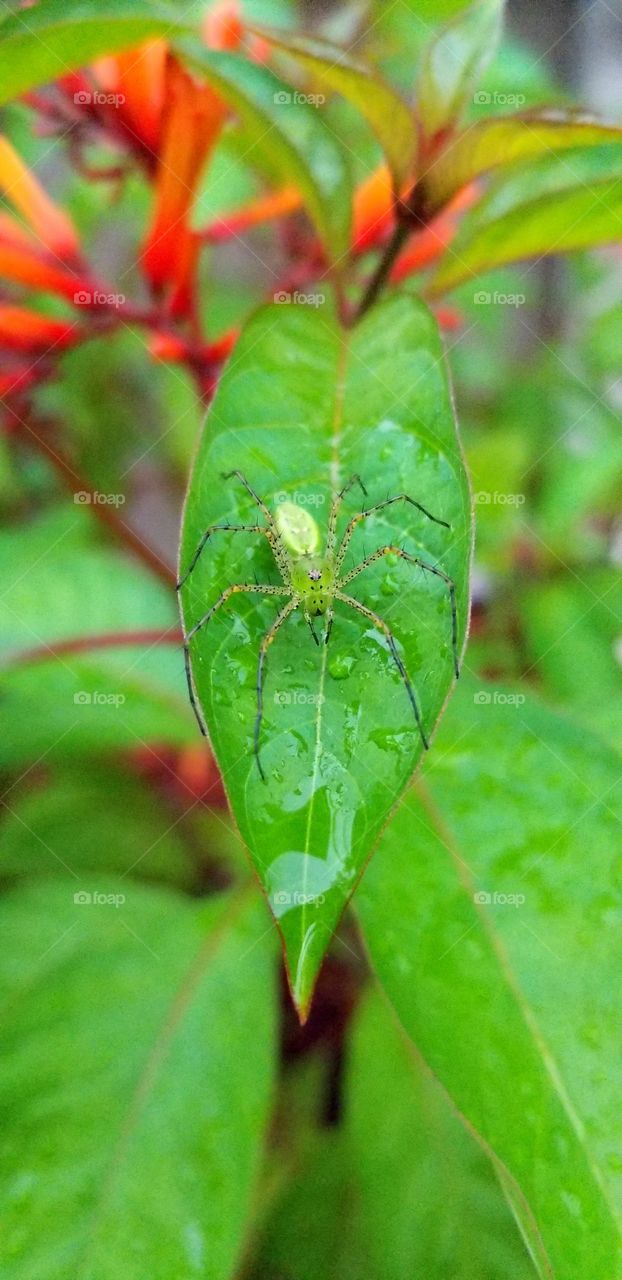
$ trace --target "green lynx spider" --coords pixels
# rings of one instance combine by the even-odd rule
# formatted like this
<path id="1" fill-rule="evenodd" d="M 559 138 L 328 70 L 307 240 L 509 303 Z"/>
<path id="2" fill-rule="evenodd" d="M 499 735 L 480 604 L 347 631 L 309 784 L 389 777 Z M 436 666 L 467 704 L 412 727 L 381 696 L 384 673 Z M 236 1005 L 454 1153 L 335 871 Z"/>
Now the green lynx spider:
<path id="1" fill-rule="evenodd" d="M 280 503 L 275 517 L 238 470 L 225 474 L 224 479 L 235 477 L 241 482 L 268 522 L 264 525 L 214 524 L 205 530 L 184 575 L 177 584 L 178 591 L 191 575 L 211 535 L 218 531 L 257 533 L 266 537 L 283 581 L 282 586 L 247 583 L 230 585 L 184 637 L 184 658 L 190 700 L 202 734 L 206 737 L 206 729 L 196 700 L 190 666 L 190 645 L 193 638 L 210 620 L 216 611 L 235 593 L 244 592 L 289 598 L 261 641 L 256 682 L 257 706 L 254 731 L 254 752 L 261 779 L 267 781 L 260 759 L 260 736 L 263 713 L 263 695 L 267 652 L 281 626 L 296 609 L 300 608 L 316 644 L 320 643 L 313 624 L 313 618 L 323 615 L 326 620 L 323 642 L 328 643 L 334 619 L 333 603 L 337 600 L 358 612 L 384 634 L 392 657 L 405 685 L 424 748 L 429 746 L 412 683 L 398 651 L 394 637 L 386 622 L 376 613 L 342 590 L 366 568 L 385 555 L 397 556 L 442 580 L 448 589 L 451 612 L 451 633 L 455 676 L 459 676 L 455 583 L 439 568 L 393 545 L 382 546 L 343 575 L 342 566 L 354 530 L 361 521 L 395 503 L 408 502 L 434 523 L 450 529 L 446 521 L 438 519 L 404 492 L 386 499 L 354 515 L 349 521 L 338 548 L 336 544 L 337 516 L 344 497 L 356 483 L 367 498 L 367 491 L 358 475 L 354 475 L 333 499 L 330 510 L 325 551 L 320 553 L 320 532 L 314 519 L 306 510 L 289 502 Z"/>

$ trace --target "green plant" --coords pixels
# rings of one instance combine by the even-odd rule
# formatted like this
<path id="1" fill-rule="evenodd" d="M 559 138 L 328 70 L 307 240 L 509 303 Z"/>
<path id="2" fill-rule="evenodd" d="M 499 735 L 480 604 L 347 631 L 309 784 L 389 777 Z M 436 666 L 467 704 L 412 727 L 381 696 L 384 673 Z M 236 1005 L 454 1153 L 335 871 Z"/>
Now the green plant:
<path id="1" fill-rule="evenodd" d="M 3 1273 L 11 1280 L 296 1278 L 621 1280 L 618 1043 L 621 617 L 619 499 L 622 464 L 616 394 L 622 326 L 618 248 L 622 218 L 622 129 L 576 112 L 530 52 L 502 33 L 502 0 L 337 7 L 305 36 L 296 6 L 277 0 L 184 9 L 145 0 L 45 0 L 17 7 L 1 21 L 0 268 L 0 490 L 4 504 L 0 859 L 5 1023 L 0 1085 L 6 1133 L 2 1199 Z M 567 263 L 554 323 L 541 321 L 538 264 L 544 254 L 596 249 Z M 176 610 L 175 528 L 185 489 L 178 581 L 184 628 Z"/>

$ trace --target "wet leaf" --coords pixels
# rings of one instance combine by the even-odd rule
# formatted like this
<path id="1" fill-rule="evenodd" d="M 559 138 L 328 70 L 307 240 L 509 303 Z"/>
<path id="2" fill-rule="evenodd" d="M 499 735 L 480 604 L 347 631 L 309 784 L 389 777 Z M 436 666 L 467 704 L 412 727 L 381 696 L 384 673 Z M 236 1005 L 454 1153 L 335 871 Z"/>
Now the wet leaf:
<path id="1" fill-rule="evenodd" d="M 611 160 L 614 164 L 622 146 L 622 129 L 579 117 L 577 113 L 557 111 L 535 112 L 487 119 L 471 126 L 456 140 L 452 140 L 425 172 L 426 199 L 431 212 L 441 207 L 457 192 L 476 178 L 492 170 L 543 157 L 554 160 L 562 153 L 602 147 L 607 144 L 618 144 L 611 149 Z M 572 154 L 566 160 L 568 174 L 572 176 Z M 523 173 L 523 193 L 527 196 L 525 177 Z M 581 175 L 577 173 L 577 180 L 583 186 Z"/>
<path id="2" fill-rule="evenodd" d="M 619 756 L 593 736 L 538 705 L 528 688 L 518 693 L 470 682 L 462 686 L 439 735 L 439 748 L 387 830 L 357 895 L 357 907 L 374 967 L 407 1033 L 492 1156 L 543 1278 L 575 1280 L 578 1274 L 596 1280 L 620 1271 L 620 1114 L 612 1102 L 620 1088 L 618 973 L 620 969 L 620 827 L 622 816 Z"/>
<path id="3" fill-rule="evenodd" d="M 194 24 L 173 8 L 146 0 L 107 0 L 105 7 L 92 5 L 86 0 L 40 0 L 32 7 L 12 13 L 0 26 L 0 103 L 4 103 L 36 86 L 56 79 L 104 54 L 124 49 L 154 36 L 175 34 L 191 29 Z"/>
<path id="4" fill-rule="evenodd" d="M 100 877 L 91 885 L 91 902 L 74 902 L 75 881 L 67 879 L 43 881 L 5 896 L 1 908 L 3 940 L 0 982 L 5 1009 L 3 1067 L 0 1084 L 5 1121 L 3 1176 L 5 1275 L 10 1280 L 29 1275 L 59 1280 L 69 1275 L 96 1279 L 167 1280 L 174 1275 L 198 1275 L 224 1280 L 233 1273 L 239 1255 L 271 1099 L 273 1076 L 274 997 L 271 945 L 265 935 L 266 913 L 252 894 L 222 895 L 197 907 L 173 893 Z"/>
<path id="5" fill-rule="evenodd" d="M 273 172 L 280 173 L 284 181 L 299 188 L 305 205 L 330 257 L 339 261 L 347 252 L 350 242 L 352 192 L 345 150 L 328 128 L 317 109 L 306 103 L 295 101 L 291 87 L 273 74 L 268 68 L 232 54 L 209 51 L 198 42 L 188 39 L 180 42 L 179 50 L 192 69 L 203 74 L 235 111 L 245 129 L 245 162 L 268 163 Z"/>
<path id="6" fill-rule="evenodd" d="M 359 524 L 344 563 L 348 569 L 381 545 L 396 544 L 440 567 L 456 581 L 460 645 L 465 632 L 470 534 L 469 498 L 436 324 L 422 304 L 408 294 L 397 294 L 370 313 L 352 333 L 342 331 L 329 300 L 322 305 L 278 305 L 262 309 L 249 323 L 226 370 L 205 426 L 186 505 L 180 564 L 185 571 L 204 530 L 214 522 L 253 523 L 264 520 L 238 480 L 222 481 L 221 474 L 239 468 L 274 513 L 284 498 L 314 514 L 324 537 L 331 496 L 357 471 L 368 488 L 368 498 L 352 489 L 345 498 L 338 524 L 339 537 L 352 513 L 406 491 L 452 528 L 448 530 L 402 502 Z M 265 784 L 252 757 L 259 643 L 285 601 L 239 593 L 192 641 L 192 667 L 197 691 L 235 816 L 282 932 L 294 998 L 304 1015 L 326 946 L 384 822 L 422 754 L 422 744 L 407 694 L 378 626 L 339 603 L 329 646 L 316 646 L 299 611 L 288 620 L 269 649 L 261 742 Z M 390 568 L 383 559 L 369 568 L 347 588 L 392 626 L 420 702 L 426 732 L 431 733 L 453 680 L 450 610 L 445 584 L 398 559 Z M 280 582 L 267 540 L 256 534 L 215 533 L 182 592 L 184 625 L 188 632 L 230 583 Z"/>
<path id="7" fill-rule="evenodd" d="M 424 51 L 417 84 L 417 113 L 427 136 L 432 137 L 452 125 L 461 114 L 477 88 L 482 74 L 495 52 L 501 30 L 505 0 L 479 0 L 449 21 L 430 42 Z"/>
<path id="8" fill-rule="evenodd" d="M 294 59 L 301 66 L 312 74 L 314 82 L 341 94 L 353 104 L 367 120 L 383 150 L 398 190 L 413 172 L 416 143 L 414 113 L 392 88 L 388 85 L 369 67 L 338 47 L 321 40 L 297 37 L 287 33 L 258 28 L 258 33 Z"/>

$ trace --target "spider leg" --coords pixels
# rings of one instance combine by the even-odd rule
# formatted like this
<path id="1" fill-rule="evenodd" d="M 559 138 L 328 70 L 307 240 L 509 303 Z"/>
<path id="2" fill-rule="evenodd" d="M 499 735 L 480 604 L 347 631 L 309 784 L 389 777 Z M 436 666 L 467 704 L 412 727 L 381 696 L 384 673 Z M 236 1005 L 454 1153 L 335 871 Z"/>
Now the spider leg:
<path id="1" fill-rule="evenodd" d="M 281 588 L 260 584 L 234 584 L 224 590 L 213 606 L 198 620 L 184 637 L 184 661 L 189 697 L 197 722 L 203 736 L 207 737 L 207 730 L 198 706 L 190 664 L 190 643 L 195 634 L 204 626 L 208 624 L 214 613 L 234 594 L 240 592 L 248 592 L 281 596 L 289 594 L 286 587 Z"/>
<path id="2" fill-rule="evenodd" d="M 449 523 L 434 516 L 421 504 L 413 499 L 409 495 L 402 493 L 386 499 L 359 513 L 351 519 L 346 527 L 336 558 L 336 572 L 338 573 L 341 567 L 351 539 L 355 529 L 360 522 L 379 511 L 398 502 L 406 502 L 413 506 L 430 520 L 448 529 L 450 528 Z"/>
<path id="3" fill-rule="evenodd" d="M 367 496 L 367 491 L 359 475 L 354 473 L 341 490 L 332 499 L 328 522 L 326 550 L 329 555 L 333 552 L 336 539 L 336 527 L 339 508 L 344 497 L 355 484 L 358 484 L 365 496 Z"/>
<path id="4" fill-rule="evenodd" d="M 265 516 L 268 526 L 267 533 L 262 527 L 262 532 L 266 532 L 273 554 L 282 577 L 287 585 L 291 587 L 291 580 L 289 566 L 289 559 L 281 538 L 274 516 L 266 504 L 253 489 L 244 475 L 240 470 L 234 470 L 228 473 L 223 473 L 223 479 L 227 480 L 233 477 L 238 479 Z"/>
<path id="5" fill-rule="evenodd" d="M 334 620 L 334 610 L 329 607 L 326 611 L 325 618 L 326 616 L 326 625 L 324 635 L 324 644 L 328 644 Z"/>
<path id="6" fill-rule="evenodd" d="M 206 529 L 199 542 L 185 573 L 179 580 L 176 585 L 177 590 L 181 589 L 193 571 L 209 539 L 214 532 L 219 531 L 262 533 L 271 540 L 271 531 L 260 525 L 243 525 L 213 524 Z"/>
<path id="7" fill-rule="evenodd" d="M 236 469 L 226 473 L 222 473 L 222 478 L 226 480 L 234 477 L 239 480 L 255 503 L 261 510 L 271 526 L 274 526 L 274 518 L 266 504 L 259 496 L 252 487 L 242 472 Z"/>
<path id="8" fill-rule="evenodd" d="M 402 678 L 414 713 L 417 725 L 423 745 L 426 751 L 429 747 L 429 743 L 423 727 L 421 716 L 418 705 L 410 678 L 396 647 L 395 639 L 388 625 L 379 615 L 362 604 L 357 599 L 339 591 L 335 592 L 335 598 L 346 604 L 369 620 L 384 633 L 393 659 Z"/>
<path id="9" fill-rule="evenodd" d="M 412 556 L 401 548 L 389 545 L 381 548 L 365 558 L 362 562 L 347 573 L 339 582 L 340 588 L 346 585 L 356 576 L 367 567 L 385 555 L 393 554 L 441 579 L 448 589 L 451 613 L 452 649 L 455 675 L 458 679 L 460 674 L 459 666 L 457 640 L 457 610 L 455 584 L 453 580 L 441 570 L 418 557 Z"/>
<path id="10" fill-rule="evenodd" d="M 259 743 L 263 712 L 263 690 L 265 678 L 265 663 L 268 648 L 273 641 L 279 629 L 298 604 L 298 597 L 292 597 L 280 612 L 272 625 L 264 636 L 261 644 L 257 672 L 256 692 L 257 696 L 257 708 L 254 732 L 254 752 L 261 779 L 266 783 L 267 780 L 261 764 L 259 750 Z"/>
<path id="11" fill-rule="evenodd" d="M 319 647 L 320 642 L 319 640 L 313 624 L 313 620 L 309 614 L 305 613 L 304 618 L 308 625 L 314 640 Z"/>

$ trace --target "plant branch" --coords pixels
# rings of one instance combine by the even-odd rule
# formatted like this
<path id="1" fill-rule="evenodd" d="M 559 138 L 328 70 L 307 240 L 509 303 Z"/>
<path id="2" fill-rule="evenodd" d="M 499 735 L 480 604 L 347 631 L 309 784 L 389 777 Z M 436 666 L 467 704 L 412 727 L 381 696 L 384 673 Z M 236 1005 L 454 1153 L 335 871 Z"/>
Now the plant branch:
<path id="1" fill-rule="evenodd" d="M 156 630 L 150 629 L 87 635 L 54 642 L 54 647 L 43 645 L 24 650 L 8 660 L 3 666 L 14 667 L 47 660 L 51 657 L 90 652 L 91 650 L 144 645 L 148 646 L 161 643 L 176 645 L 181 643 L 183 636 L 180 628 L 172 627 L 165 630 Z"/>

